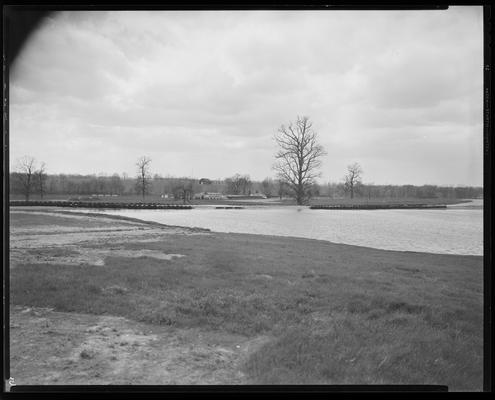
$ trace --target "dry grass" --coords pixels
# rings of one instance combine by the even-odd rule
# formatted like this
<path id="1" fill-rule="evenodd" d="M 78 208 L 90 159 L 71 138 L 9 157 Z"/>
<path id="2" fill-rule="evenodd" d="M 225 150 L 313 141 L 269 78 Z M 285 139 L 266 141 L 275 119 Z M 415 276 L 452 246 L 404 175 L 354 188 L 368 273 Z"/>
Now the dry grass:
<path id="1" fill-rule="evenodd" d="M 168 261 L 149 258 L 106 257 L 105 266 L 43 265 L 20 265 L 11 271 L 11 292 L 13 304 L 53 308 L 57 310 L 122 316 L 139 321 L 179 327 L 200 327 L 254 336 L 264 334 L 275 338 L 250 357 L 244 368 L 252 383 L 399 384 L 445 384 L 452 390 L 482 390 L 482 257 L 384 251 L 312 240 L 252 235 L 214 233 L 210 235 L 194 236 L 172 235 L 157 242 L 125 244 L 127 250 L 157 250 L 167 253 L 180 253 L 186 257 Z"/>

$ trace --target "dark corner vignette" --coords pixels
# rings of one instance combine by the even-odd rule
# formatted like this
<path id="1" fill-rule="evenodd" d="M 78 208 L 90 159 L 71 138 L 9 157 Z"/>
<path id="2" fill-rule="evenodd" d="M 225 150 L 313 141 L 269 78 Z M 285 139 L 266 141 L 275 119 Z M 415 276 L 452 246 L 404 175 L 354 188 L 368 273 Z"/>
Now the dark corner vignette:
<path id="1" fill-rule="evenodd" d="M 2 5 L 2 29 L 3 33 L 2 46 L 3 52 L 2 56 L 3 66 L 3 101 L 2 105 L 3 113 L 3 197 L 3 251 L 2 286 L 3 298 L 2 309 L 3 313 L 2 342 L 2 349 L 3 391 L 9 392 L 15 385 L 15 378 L 10 375 L 10 329 L 9 325 L 10 307 L 10 291 L 9 234 L 10 207 L 9 202 L 9 174 L 10 170 L 9 161 L 9 138 L 10 134 L 9 101 L 9 70 L 23 46 L 42 21 L 51 12 L 39 7 L 29 10 L 29 6 L 25 7 L 14 5 Z"/>

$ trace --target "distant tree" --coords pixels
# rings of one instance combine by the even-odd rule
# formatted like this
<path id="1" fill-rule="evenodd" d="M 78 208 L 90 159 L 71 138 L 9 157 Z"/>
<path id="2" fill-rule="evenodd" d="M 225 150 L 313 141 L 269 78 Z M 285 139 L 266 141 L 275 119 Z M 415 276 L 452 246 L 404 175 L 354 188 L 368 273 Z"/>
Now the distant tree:
<path id="1" fill-rule="evenodd" d="M 193 184 L 192 180 L 188 179 L 184 179 L 177 183 L 172 189 L 174 197 L 177 200 L 182 199 L 184 204 L 189 203 L 192 199 L 194 195 Z"/>
<path id="2" fill-rule="evenodd" d="M 249 195 L 251 194 L 252 182 L 249 175 L 242 175 L 244 176 L 240 176 L 238 181 L 239 183 L 241 194 L 245 195 Z"/>
<path id="3" fill-rule="evenodd" d="M 97 175 L 96 181 L 97 187 L 97 192 L 100 194 L 107 194 L 110 190 L 108 187 L 107 182 L 108 184 L 108 179 L 100 173 L 98 177 Z"/>
<path id="4" fill-rule="evenodd" d="M 367 184 L 367 185 L 362 184 L 361 187 L 362 192 L 369 202 L 370 198 L 371 200 L 372 194 L 372 186 L 371 184 Z"/>
<path id="5" fill-rule="evenodd" d="M 261 189 L 263 194 L 269 198 L 270 197 L 273 195 L 275 189 L 274 187 L 274 183 L 272 179 L 267 177 L 261 183 Z"/>
<path id="6" fill-rule="evenodd" d="M 354 198 L 355 189 L 361 182 L 361 176 L 363 172 L 361 166 L 357 163 L 353 163 L 347 167 L 348 172 L 344 178 L 345 182 L 345 186 L 348 192 L 350 192 L 351 199 Z"/>
<path id="7" fill-rule="evenodd" d="M 418 198 L 436 198 L 437 196 L 436 190 L 436 186 L 430 185 L 424 185 L 420 187 L 419 187 L 417 192 Z M 464 194 L 458 197 L 459 198 L 465 198 L 466 191 L 465 193 L 463 190 Z M 460 188 L 455 188 L 458 189 Z"/>
<path id="8" fill-rule="evenodd" d="M 38 170 L 35 171 L 35 177 L 37 190 L 39 194 L 41 199 L 43 199 L 43 197 L 46 191 L 46 182 L 47 178 L 46 169 L 46 163 L 42 162 Z"/>
<path id="9" fill-rule="evenodd" d="M 141 194 L 144 201 L 146 194 L 149 194 L 151 185 L 151 178 L 150 167 L 151 159 L 145 156 L 141 156 L 138 160 L 136 164 L 137 168 L 136 189 L 137 193 Z"/>
<path id="10" fill-rule="evenodd" d="M 129 177 L 129 174 L 125 172 L 122 173 L 123 195 L 125 193 L 132 193 L 133 191 L 133 179 Z"/>
<path id="11" fill-rule="evenodd" d="M 309 187 L 309 191 L 310 197 L 313 197 L 320 196 L 321 192 L 321 190 L 320 185 L 319 185 L 315 182 Z"/>
<path id="12" fill-rule="evenodd" d="M 239 194 L 239 189 L 236 184 L 236 183 L 233 178 L 227 178 L 225 179 L 226 189 L 226 193 L 229 194 Z"/>
<path id="13" fill-rule="evenodd" d="M 57 183 L 56 176 L 54 175 L 48 177 L 48 188 L 47 192 L 49 193 L 53 193 L 54 194 L 59 192 L 58 184 Z"/>
<path id="14" fill-rule="evenodd" d="M 225 181 L 227 185 L 227 193 L 236 195 L 245 194 L 250 194 L 252 185 L 252 182 L 249 175 L 243 175 L 237 174 L 232 177 L 226 179 Z"/>
<path id="15" fill-rule="evenodd" d="M 341 198 L 346 196 L 346 187 L 344 183 L 340 182 L 341 183 L 337 183 L 335 189 L 335 197 Z"/>
<path id="16" fill-rule="evenodd" d="M 330 198 L 334 198 L 339 195 L 339 186 L 337 183 L 329 182 L 326 185 L 326 195 Z"/>
<path id="17" fill-rule="evenodd" d="M 35 161 L 34 157 L 29 156 L 25 156 L 18 160 L 16 169 L 17 173 L 16 175 L 19 183 L 20 189 L 26 200 L 29 200 L 31 194 L 34 188 L 34 180 L 36 169 L 35 165 L 36 161 Z"/>
<path id="18" fill-rule="evenodd" d="M 111 194 L 113 194 L 122 195 L 124 191 L 124 184 L 120 176 L 116 173 L 111 176 L 110 181 L 110 190 Z"/>
<path id="19" fill-rule="evenodd" d="M 298 117 L 295 123 L 290 122 L 287 127 L 282 125 L 275 136 L 275 140 L 279 147 L 279 151 L 275 154 L 276 162 L 273 167 L 280 179 L 288 184 L 292 191 L 298 205 L 305 203 L 311 196 L 311 188 L 315 180 L 321 174 L 317 171 L 321 164 L 321 157 L 326 154 L 325 150 L 317 141 L 317 133 L 313 131 L 311 122 L 308 117 Z"/>

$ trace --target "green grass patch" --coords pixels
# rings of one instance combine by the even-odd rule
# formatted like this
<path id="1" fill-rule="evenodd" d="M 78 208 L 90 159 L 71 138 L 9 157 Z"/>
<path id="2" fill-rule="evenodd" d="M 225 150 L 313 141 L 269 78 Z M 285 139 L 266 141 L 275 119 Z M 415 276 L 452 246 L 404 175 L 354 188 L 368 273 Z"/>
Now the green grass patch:
<path id="1" fill-rule="evenodd" d="M 284 332 L 275 340 L 265 345 L 247 361 L 245 369 L 253 381 L 260 384 L 436 384 L 448 385 L 452 390 L 471 390 L 482 387 L 482 358 L 479 350 L 481 343 L 480 335 L 474 336 L 461 333 L 454 335 L 445 335 L 445 331 L 431 326 L 424 319 L 398 314 L 390 315 L 386 318 L 372 321 L 354 314 L 333 313 L 325 323 L 317 323 L 309 321 L 305 324 L 293 327 Z"/>

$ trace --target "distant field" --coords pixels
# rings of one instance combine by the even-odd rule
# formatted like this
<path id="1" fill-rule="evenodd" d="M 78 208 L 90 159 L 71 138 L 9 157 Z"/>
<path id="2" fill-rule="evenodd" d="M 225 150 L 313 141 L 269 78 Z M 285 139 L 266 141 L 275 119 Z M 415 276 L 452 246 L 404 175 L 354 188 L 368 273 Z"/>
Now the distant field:
<path id="1" fill-rule="evenodd" d="M 68 216 L 12 213 L 11 224 L 14 229 L 11 241 L 15 248 L 15 268 L 11 269 L 11 303 L 16 306 L 33 307 L 49 307 L 62 312 L 125 317 L 132 321 L 176 329 L 197 329 L 201 332 L 217 332 L 216 336 L 240 335 L 251 341 L 261 341 L 262 345 L 252 350 L 234 366 L 242 372 L 242 383 L 267 384 L 447 384 L 450 390 L 482 390 L 482 342 L 482 257 L 384 251 L 312 240 L 254 235 L 212 233 L 194 235 L 143 230 L 125 231 L 120 228 L 114 235 L 102 239 L 89 232 L 83 242 L 82 219 L 72 222 Z M 77 226 L 72 243 L 69 234 L 60 237 L 67 242 L 63 244 L 54 233 Z M 99 220 L 98 225 L 107 224 L 110 229 L 119 222 Z M 181 338 L 176 346 L 186 346 L 193 339 Z M 158 255 L 174 253 L 182 257 L 167 259 Z M 19 342 L 19 349 L 29 357 L 29 350 Z M 59 380 L 79 365 L 71 364 Z M 202 362 L 202 356 L 188 361 L 192 365 Z M 208 364 L 206 368 L 212 374 L 222 361 L 218 366 Z M 217 383 L 229 383 L 228 378 L 217 377 Z M 46 343 L 45 357 L 50 356 L 50 342 Z M 57 333 L 55 321 L 49 331 Z M 94 223 L 88 223 L 88 229 L 96 229 Z M 96 255 L 101 262 L 91 264 Z M 51 226 L 50 234 L 41 232 Z"/>
<path id="2" fill-rule="evenodd" d="M 462 199 L 443 199 L 439 198 L 431 199 L 398 199 L 394 198 L 384 199 L 376 199 L 358 198 L 352 199 L 348 198 L 338 199 L 333 199 L 326 197 L 318 197 L 310 200 L 309 205 L 339 205 L 362 204 L 426 204 L 430 205 L 437 204 L 455 204 L 467 201 Z M 219 200 L 194 199 L 186 204 L 197 205 L 207 205 L 211 204 L 226 205 L 282 205 L 296 205 L 295 199 L 285 197 L 281 200 L 277 197 L 273 197 L 269 199 L 241 200 L 217 199 Z M 42 199 L 47 201 L 54 200 L 66 200 L 79 198 L 83 201 L 94 201 L 124 203 L 136 203 L 143 202 L 142 196 L 131 195 L 115 196 L 104 196 L 96 198 L 92 198 L 82 195 L 47 195 Z M 149 195 L 145 197 L 144 202 L 166 204 L 183 204 L 183 200 L 178 200 L 162 198 L 158 195 Z M 15 195 L 11 195 L 9 200 L 24 200 L 24 196 Z M 39 196 L 33 196 L 30 200 L 39 200 Z"/>

